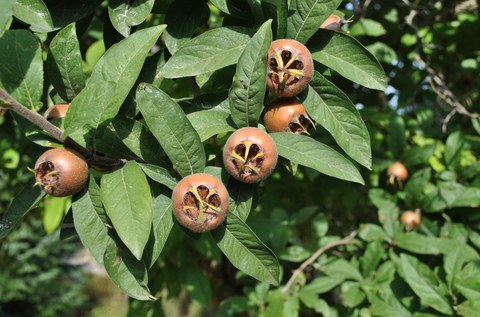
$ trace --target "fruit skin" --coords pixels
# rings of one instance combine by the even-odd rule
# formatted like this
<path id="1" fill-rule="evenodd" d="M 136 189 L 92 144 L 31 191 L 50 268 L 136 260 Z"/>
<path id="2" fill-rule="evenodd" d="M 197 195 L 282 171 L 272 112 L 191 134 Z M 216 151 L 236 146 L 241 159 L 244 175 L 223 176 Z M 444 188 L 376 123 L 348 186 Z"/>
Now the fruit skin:
<path id="1" fill-rule="evenodd" d="M 292 39 L 280 39 L 272 42 L 267 54 L 267 89 L 278 96 L 283 97 L 292 97 L 297 95 L 305 89 L 312 78 L 313 74 L 313 60 L 310 52 L 306 46 L 299 42 Z"/>
<path id="2" fill-rule="evenodd" d="M 236 179 L 245 183 L 256 183 L 268 177 L 273 171 L 277 163 L 278 157 L 277 147 L 274 141 L 266 132 L 254 127 L 244 127 L 234 132 L 228 139 L 224 147 L 223 156 L 224 165 L 227 171 Z"/>
<path id="3" fill-rule="evenodd" d="M 343 23 L 342 18 L 336 15 L 331 15 L 321 24 L 320 28 L 338 31 L 342 31 L 342 27 Z"/>
<path id="4" fill-rule="evenodd" d="M 209 174 L 197 173 L 185 177 L 177 184 L 173 191 L 172 196 L 173 211 L 175 217 L 181 225 L 195 232 L 202 232 L 209 231 L 216 228 L 224 221 L 228 211 L 229 205 L 229 197 L 227 189 L 221 181 L 215 177 Z M 199 212 L 198 197 L 202 198 L 202 203 L 204 203 L 202 196 L 207 199 L 210 206 L 205 206 L 203 212 Z M 203 215 L 205 221 L 200 221 Z M 219 210 L 215 210 L 210 207 L 211 206 Z M 187 208 L 184 207 L 187 202 Z"/>
<path id="5" fill-rule="evenodd" d="M 279 98 L 271 103 L 266 109 L 263 116 L 263 121 L 267 130 L 270 132 L 290 132 L 298 134 L 307 133 L 307 130 L 310 125 L 314 125 L 309 117 L 303 104 L 294 98 Z"/>
<path id="6" fill-rule="evenodd" d="M 37 183 L 46 193 L 52 196 L 61 197 L 72 195 L 78 193 L 85 185 L 88 179 L 88 166 L 83 156 L 71 149 L 65 148 L 56 148 L 45 151 L 36 161 L 34 170 Z"/>
<path id="7" fill-rule="evenodd" d="M 45 111 L 44 116 L 47 120 L 51 120 L 65 117 L 67 112 L 70 105 L 71 104 L 65 103 L 67 104 L 57 104 L 53 106 L 50 107 Z"/>
<path id="8" fill-rule="evenodd" d="M 401 182 L 405 181 L 408 177 L 408 171 L 406 167 L 402 163 L 397 161 L 388 168 L 387 173 L 387 174 L 389 178 L 389 182 L 390 184 L 394 184 L 396 182 Z"/>
<path id="9" fill-rule="evenodd" d="M 421 216 L 419 211 L 407 211 L 403 213 L 402 214 L 400 218 L 400 222 L 405 224 L 405 227 L 407 231 L 409 231 L 414 230 L 418 228 L 421 222 Z"/>

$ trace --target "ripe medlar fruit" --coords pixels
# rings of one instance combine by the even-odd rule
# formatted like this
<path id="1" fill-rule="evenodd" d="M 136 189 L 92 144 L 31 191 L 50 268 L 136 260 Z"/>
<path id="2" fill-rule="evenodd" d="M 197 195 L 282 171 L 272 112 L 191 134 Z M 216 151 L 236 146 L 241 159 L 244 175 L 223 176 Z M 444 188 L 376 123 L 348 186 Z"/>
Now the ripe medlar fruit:
<path id="1" fill-rule="evenodd" d="M 209 231 L 218 227 L 225 219 L 229 206 L 229 197 L 227 189 L 221 181 L 212 175 L 201 173 L 188 175 L 180 181 L 173 190 L 172 197 L 173 211 L 175 217 L 181 225 L 195 232 L 202 232 Z"/>
<path id="2" fill-rule="evenodd" d="M 401 163 L 397 161 L 388 168 L 387 172 L 388 178 L 389 176 L 388 182 L 393 185 L 393 184 L 397 182 L 400 183 L 404 181 L 408 178 L 408 171 L 405 166 Z"/>
<path id="3" fill-rule="evenodd" d="M 244 127 L 234 132 L 228 139 L 224 147 L 223 155 L 224 165 L 227 171 L 236 179 L 245 183 L 256 183 L 268 177 L 273 171 L 276 165 L 278 157 L 277 147 L 274 141 L 266 132 L 254 127 Z"/>
<path id="4" fill-rule="evenodd" d="M 403 213 L 402 214 L 400 218 L 400 222 L 405 224 L 405 227 L 407 231 L 409 231 L 414 230 L 418 228 L 421 222 L 421 216 L 419 210 L 415 211 L 407 211 Z"/>
<path id="5" fill-rule="evenodd" d="M 263 116 L 263 121 L 267 130 L 270 132 L 290 132 L 298 134 L 306 133 L 308 134 L 307 130 L 309 126 L 314 124 L 309 117 L 303 104 L 294 98 L 279 98 L 271 103 L 266 109 Z"/>
<path id="6" fill-rule="evenodd" d="M 267 90 L 281 97 L 291 97 L 297 95 L 305 89 L 312 78 L 313 74 L 313 60 L 310 52 L 306 46 L 299 42 L 292 39 L 280 39 L 272 42 L 267 55 Z"/>
<path id="7" fill-rule="evenodd" d="M 34 172 L 36 180 L 36 185 L 38 185 L 48 194 L 52 196 L 61 197 L 72 195 L 78 193 L 86 184 L 88 177 L 88 166 L 84 158 L 77 152 L 71 149 L 63 148 L 56 148 L 45 151 L 38 159 L 35 164 Z"/>
<path id="8" fill-rule="evenodd" d="M 45 111 L 44 116 L 47 120 L 57 119 L 59 118 L 63 118 L 65 117 L 68 110 L 70 104 L 57 104 L 55 105 L 50 107 Z"/>
<path id="9" fill-rule="evenodd" d="M 332 14 L 321 24 L 320 28 L 338 31 L 342 31 L 343 19 L 336 15 Z"/>

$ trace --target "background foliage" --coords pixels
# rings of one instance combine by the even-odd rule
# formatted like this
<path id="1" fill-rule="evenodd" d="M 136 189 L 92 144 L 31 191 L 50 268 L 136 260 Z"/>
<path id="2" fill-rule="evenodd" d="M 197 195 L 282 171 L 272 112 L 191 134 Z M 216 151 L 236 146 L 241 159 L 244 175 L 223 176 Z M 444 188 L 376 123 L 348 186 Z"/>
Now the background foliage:
<path id="1" fill-rule="evenodd" d="M 70 205 L 70 201 L 42 202 L 40 208 L 45 232 L 53 232 L 61 222 L 74 222 L 79 237 L 123 291 L 135 299 L 161 298 L 154 302 L 131 299 L 129 315 L 171 316 L 167 302 L 184 297 L 182 313 L 229 316 L 241 313 L 260 316 L 478 316 L 480 292 L 479 231 L 480 180 L 478 104 L 480 83 L 478 74 L 480 29 L 478 1 L 289 1 L 217 0 L 208 2 L 136 0 L 132 2 L 87 0 L 66 6 L 60 1 L 8 0 L 0 10 L 0 85 L 22 104 L 39 113 L 56 102 L 73 101 L 64 125 L 65 133 L 84 146 L 114 158 L 131 160 L 120 171 L 93 171 L 87 190 L 73 198 L 71 217 L 62 218 Z M 306 42 L 314 57 L 316 74 L 308 90 L 299 97 L 318 126 L 308 136 L 273 134 L 283 158 L 272 177 L 258 185 L 246 186 L 230 181 L 217 160 L 228 133 L 245 124 L 256 125 L 262 108 L 252 101 L 253 117 L 244 117 L 246 101 L 255 99 L 239 90 L 239 80 L 255 80 L 255 62 L 247 58 L 265 50 L 264 42 L 285 36 Z M 36 282 L 20 287 L 26 278 L 16 270 L 35 247 L 19 248 L 14 241 L 23 231 L 29 239 L 37 239 L 32 229 L 39 230 L 38 220 L 23 219 L 19 227 L 8 225 L 12 198 L 22 190 L 33 206 L 42 195 L 26 183 L 32 180 L 25 167 L 32 165 L 44 145 L 58 143 L 10 111 L 0 116 L 0 205 L 6 212 L 2 221 L 1 237 L 12 231 L 0 246 L 3 278 L 8 271 L 12 281 L 2 297 L 2 309 L 25 293 L 40 295 L 43 275 L 36 273 Z M 207 165 L 206 171 L 218 176 L 228 185 L 236 211 L 229 214 L 226 229 L 196 236 L 184 230 L 170 217 L 170 194 L 178 179 Z M 346 33 L 318 30 L 319 24 L 335 10 L 353 21 L 343 27 Z M 410 171 L 408 181 L 389 186 L 385 170 L 394 161 L 402 161 Z M 403 210 L 421 210 L 422 222 L 417 231 L 407 231 L 398 219 Z M 319 249 L 332 246 L 353 231 L 355 238 L 327 251 L 288 282 L 294 271 Z M 46 314 L 82 304 L 81 296 L 72 303 L 62 291 L 61 305 L 45 305 Z M 133 196 L 144 207 L 115 209 L 115 196 Z M 127 219 L 142 216 L 144 227 L 132 227 Z M 144 190 L 130 193 L 126 182 Z M 70 248 L 66 243 L 65 250 L 48 256 L 56 259 Z M 47 270 L 54 279 L 61 273 L 55 269 Z M 125 225 L 138 240 L 129 239 Z M 263 85 L 251 85 L 261 93 Z M 193 313 L 193 302 L 201 307 Z"/>

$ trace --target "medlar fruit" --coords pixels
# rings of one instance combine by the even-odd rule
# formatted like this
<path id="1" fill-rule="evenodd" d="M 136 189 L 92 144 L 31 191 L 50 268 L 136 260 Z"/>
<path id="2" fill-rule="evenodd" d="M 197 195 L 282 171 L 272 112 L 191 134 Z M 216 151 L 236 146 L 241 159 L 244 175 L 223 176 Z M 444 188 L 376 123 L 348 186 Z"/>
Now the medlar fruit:
<path id="1" fill-rule="evenodd" d="M 400 218 L 400 222 L 405 224 L 405 227 L 407 231 L 415 230 L 416 229 L 420 226 L 421 220 L 421 216 L 419 210 L 415 211 L 407 211 L 403 213 L 402 214 Z"/>
<path id="2" fill-rule="evenodd" d="M 276 165 L 278 158 L 278 154 L 276 145 L 272 138 L 265 132 L 255 127 L 244 127 L 234 132 L 228 139 L 224 147 L 223 156 L 224 165 L 227 171 L 236 179 L 245 183 L 256 183 L 266 178 L 272 173 Z"/>
<path id="3" fill-rule="evenodd" d="M 309 117 L 303 104 L 294 98 L 279 98 L 271 103 L 264 112 L 263 119 L 266 129 L 270 132 L 290 132 L 298 134 L 306 133 L 308 134 L 307 130 L 309 126 L 314 124 Z"/>
<path id="4" fill-rule="evenodd" d="M 320 28 L 338 31 L 342 31 L 343 19 L 336 15 L 331 15 L 321 24 Z"/>
<path id="5" fill-rule="evenodd" d="M 188 175 L 180 181 L 173 190 L 172 197 L 173 211 L 175 217 L 181 225 L 195 232 L 202 232 L 209 231 L 218 227 L 225 219 L 229 206 L 229 197 L 227 189 L 221 181 L 212 175 L 201 173 Z"/>
<path id="6" fill-rule="evenodd" d="M 292 39 L 280 39 L 272 42 L 267 55 L 267 90 L 281 97 L 291 97 L 297 95 L 305 89 L 312 78 L 313 74 L 313 60 L 310 52 L 306 46 L 299 42 Z"/>
<path id="7" fill-rule="evenodd" d="M 408 171 L 405 166 L 401 163 L 397 161 L 388 168 L 387 172 L 388 178 L 389 176 L 388 182 L 393 185 L 393 184 L 397 182 L 400 183 L 404 181 L 408 178 Z"/>
<path id="8" fill-rule="evenodd" d="M 78 193 L 86 184 L 88 177 L 88 166 L 84 158 L 77 152 L 71 149 L 65 148 L 56 148 L 45 151 L 38 159 L 35 164 L 34 172 L 36 180 L 36 185 L 38 185 L 48 194 L 52 196 L 61 197 L 72 195 Z"/>
<path id="9" fill-rule="evenodd" d="M 44 116 L 47 120 L 51 120 L 65 117 L 68 110 L 70 104 L 66 103 L 68 104 L 57 104 L 53 106 L 50 107 L 45 111 Z"/>

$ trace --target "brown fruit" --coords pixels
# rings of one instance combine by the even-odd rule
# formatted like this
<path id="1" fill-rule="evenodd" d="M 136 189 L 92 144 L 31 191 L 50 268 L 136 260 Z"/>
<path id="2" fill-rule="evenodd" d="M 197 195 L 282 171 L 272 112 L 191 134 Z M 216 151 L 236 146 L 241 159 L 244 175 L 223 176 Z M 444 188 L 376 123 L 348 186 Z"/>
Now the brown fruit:
<path id="1" fill-rule="evenodd" d="M 342 31 L 343 19 L 336 15 L 331 15 L 321 24 L 320 28 L 338 31 Z"/>
<path id="2" fill-rule="evenodd" d="M 229 206 L 229 197 L 227 189 L 221 181 L 212 175 L 201 173 L 188 175 L 180 181 L 173 190 L 172 197 L 174 216 L 182 226 L 196 232 L 202 232 L 209 231 L 218 227 L 225 219 Z"/>
<path id="3" fill-rule="evenodd" d="M 276 165 L 278 157 L 277 147 L 274 141 L 266 132 L 254 127 L 246 127 L 237 130 L 229 137 L 225 145 L 223 153 L 224 166 L 231 175 L 238 180 L 247 183 L 256 183 L 268 177 L 273 171 Z"/>
<path id="4" fill-rule="evenodd" d="M 407 231 L 409 231 L 414 230 L 418 228 L 421 222 L 421 216 L 419 211 L 407 211 L 403 213 L 402 214 L 400 218 L 400 222 L 405 224 L 405 227 Z"/>
<path id="5" fill-rule="evenodd" d="M 292 97 L 297 95 L 305 89 L 313 76 L 313 60 L 309 50 L 300 42 L 290 39 L 280 39 L 272 42 L 267 55 L 267 88 L 270 92 L 282 97 Z"/>
<path id="6" fill-rule="evenodd" d="M 68 110 L 70 104 L 57 104 L 55 105 L 50 107 L 45 111 L 44 116 L 47 120 L 57 119 L 59 118 L 63 118 L 65 117 Z"/>
<path id="7" fill-rule="evenodd" d="M 307 130 L 309 126 L 314 124 L 309 117 L 303 104 L 294 98 L 279 98 L 271 103 L 267 108 L 263 116 L 263 121 L 267 130 L 270 132 L 290 132 L 298 134 L 306 133 L 308 134 Z"/>
<path id="8" fill-rule="evenodd" d="M 408 171 L 405 166 L 401 163 L 397 161 L 388 168 L 387 173 L 387 174 L 389 178 L 389 183 L 393 185 L 393 184 L 397 182 L 400 183 L 404 181 L 408 178 Z"/>
<path id="9" fill-rule="evenodd" d="M 37 183 L 47 194 L 58 197 L 62 197 L 72 195 L 78 193 L 86 184 L 88 177 L 88 166 L 84 158 L 74 150 L 65 148 L 55 148 L 45 152 L 40 156 L 36 162 L 34 172 Z"/>

